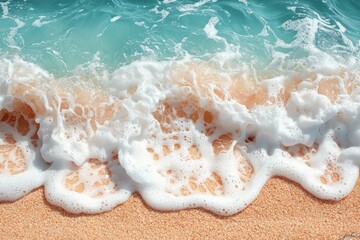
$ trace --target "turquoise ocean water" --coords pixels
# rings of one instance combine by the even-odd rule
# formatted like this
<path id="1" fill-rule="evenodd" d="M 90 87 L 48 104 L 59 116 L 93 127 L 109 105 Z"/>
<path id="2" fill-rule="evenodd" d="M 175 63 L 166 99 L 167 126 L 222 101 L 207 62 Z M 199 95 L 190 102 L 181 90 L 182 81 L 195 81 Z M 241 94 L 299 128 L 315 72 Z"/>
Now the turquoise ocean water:
<path id="1" fill-rule="evenodd" d="M 246 0 L 242 1 L 216 0 L 186 1 L 167 0 L 161 1 L 122 1 L 118 0 L 80 1 L 39 1 L 32 0 L 20 1 L 1 1 L 0 36 L 0 56 L 17 55 L 27 61 L 35 63 L 55 75 L 64 75 L 72 71 L 76 66 L 90 62 L 97 56 L 110 72 L 121 66 L 142 58 L 161 60 L 184 58 L 185 55 L 205 59 L 216 53 L 224 51 L 237 52 L 240 61 L 251 63 L 255 68 L 262 69 L 269 65 L 274 59 L 274 52 L 284 53 L 291 59 L 304 57 L 311 54 L 309 48 L 315 48 L 345 62 L 349 57 L 358 55 L 360 32 L 360 2 L 356 0 L 340 1 L 341 0 L 273 1 Z M 213 23 L 209 30 L 216 30 L 216 37 L 212 37 L 204 30 L 209 22 Z M 293 26 L 287 28 L 288 22 L 294 22 Z"/>

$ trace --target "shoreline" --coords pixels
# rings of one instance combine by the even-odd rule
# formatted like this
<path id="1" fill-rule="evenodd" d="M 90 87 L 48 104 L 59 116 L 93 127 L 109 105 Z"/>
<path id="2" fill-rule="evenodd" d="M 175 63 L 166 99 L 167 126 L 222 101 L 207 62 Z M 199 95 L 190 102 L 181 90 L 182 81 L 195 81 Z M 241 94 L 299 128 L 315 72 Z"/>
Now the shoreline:
<path id="1" fill-rule="evenodd" d="M 201 209 L 190 209 L 166 212 L 154 210 L 145 204 L 139 194 L 134 194 L 124 203 L 116 207 L 109 212 L 94 215 L 82 214 L 78 215 L 69 213 L 46 202 L 42 187 L 16 201 L 0 203 L 1 220 L 0 225 L 0 239 L 41 239 L 45 238 L 58 239 L 117 239 L 121 238 L 144 239 L 181 239 L 188 238 L 195 239 L 214 238 L 218 239 L 261 238 L 284 239 L 290 238 L 305 239 L 353 239 L 360 238 L 360 210 L 358 206 L 360 198 L 360 180 L 358 180 L 352 192 L 344 199 L 336 202 L 318 199 L 307 192 L 298 184 L 282 178 L 276 177 L 269 180 L 255 201 L 242 211 L 232 216 L 218 216 L 208 211 Z"/>

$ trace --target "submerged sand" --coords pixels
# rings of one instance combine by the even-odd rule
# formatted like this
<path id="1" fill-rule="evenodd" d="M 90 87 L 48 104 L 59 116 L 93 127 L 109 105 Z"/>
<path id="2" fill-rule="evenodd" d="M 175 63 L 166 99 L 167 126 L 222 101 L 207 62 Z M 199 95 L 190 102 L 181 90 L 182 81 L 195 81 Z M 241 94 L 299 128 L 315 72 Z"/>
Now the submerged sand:
<path id="1" fill-rule="evenodd" d="M 306 192 L 297 184 L 281 178 L 274 178 L 269 180 L 257 199 L 245 210 L 233 216 L 227 217 L 217 216 L 209 212 L 199 209 L 192 209 L 173 212 L 161 212 L 147 207 L 138 195 L 133 195 L 128 201 L 109 212 L 96 215 L 74 215 L 48 204 L 44 197 L 42 188 L 35 191 L 16 202 L 0 204 L 0 239 L 124 239 L 128 238 L 137 239 L 272 239 L 360 239 L 360 179 L 357 183 L 352 193 L 343 200 L 336 202 L 319 200 Z"/>

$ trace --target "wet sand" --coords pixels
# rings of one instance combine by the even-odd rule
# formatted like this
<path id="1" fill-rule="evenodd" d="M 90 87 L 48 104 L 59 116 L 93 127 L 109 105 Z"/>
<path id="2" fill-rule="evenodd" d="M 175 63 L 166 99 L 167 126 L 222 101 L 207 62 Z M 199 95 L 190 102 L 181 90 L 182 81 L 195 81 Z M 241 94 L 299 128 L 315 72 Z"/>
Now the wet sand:
<path id="1" fill-rule="evenodd" d="M 299 185 L 280 178 L 274 178 L 269 180 L 257 199 L 245 210 L 233 216 L 227 217 L 221 217 L 200 209 L 193 209 L 174 212 L 160 212 L 147 207 L 138 195 L 133 195 L 128 201 L 109 212 L 96 215 L 73 215 L 47 203 L 44 197 L 42 187 L 16 202 L 0 204 L 0 239 L 118 239 L 185 239 L 315 239 L 360 239 L 360 179 L 357 183 L 352 193 L 343 200 L 336 202 L 319 200 L 303 190 Z"/>

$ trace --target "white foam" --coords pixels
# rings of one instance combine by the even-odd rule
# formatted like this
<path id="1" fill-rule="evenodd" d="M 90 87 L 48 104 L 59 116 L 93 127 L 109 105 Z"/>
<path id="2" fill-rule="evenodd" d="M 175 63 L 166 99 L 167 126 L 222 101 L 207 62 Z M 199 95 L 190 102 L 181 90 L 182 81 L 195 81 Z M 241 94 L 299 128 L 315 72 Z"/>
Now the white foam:
<path id="1" fill-rule="evenodd" d="M 118 21 L 121 17 L 122 16 L 114 16 L 116 17 L 112 17 L 110 20 L 110 22 L 114 22 Z"/>
<path id="2" fill-rule="evenodd" d="M 30 135 L 21 136 L 12 128 L 3 128 L 0 136 L 4 145 L 5 133 L 13 134 L 18 146 L 27 152 L 27 169 L 18 175 L 0 174 L 0 200 L 15 200 L 41 185 L 45 185 L 45 195 L 49 202 L 75 213 L 85 212 L 94 213 L 106 211 L 123 202 L 135 191 L 139 192 L 147 203 L 154 208 L 166 210 L 201 207 L 223 215 L 233 214 L 248 206 L 256 197 L 268 179 L 276 175 L 283 176 L 299 183 L 310 192 L 320 198 L 337 200 L 346 196 L 354 186 L 359 174 L 360 138 L 359 130 L 360 104 L 357 88 L 358 76 L 349 72 L 345 75 L 343 66 L 333 61 L 326 62 L 315 70 L 289 74 L 287 69 L 277 70 L 278 76 L 257 82 L 248 78 L 251 74 L 228 67 L 223 54 L 207 62 L 192 59 L 173 62 L 169 61 L 160 62 L 147 60 L 135 61 L 111 73 L 82 75 L 84 71 L 91 72 L 96 63 L 79 67 L 71 77 L 57 79 L 35 65 L 17 58 L 1 60 L 0 104 L 2 109 L 16 112 L 14 101 L 19 100 L 33 109 L 36 121 L 39 125 L 38 133 L 41 142 L 38 147 L 30 146 Z M 335 94 L 331 90 L 338 80 L 339 91 Z M 350 92 L 348 84 L 355 84 Z"/>
<path id="3" fill-rule="evenodd" d="M 239 2 L 240 2 L 247 6 L 248 5 L 248 1 L 246 0 L 239 0 Z"/>
<path id="4" fill-rule="evenodd" d="M 7 42 L 9 47 L 12 48 L 20 50 L 20 48 L 17 44 L 14 38 L 17 33 L 18 29 L 22 28 L 25 24 L 25 23 L 20 20 L 16 18 L 14 20 L 17 25 L 16 27 L 10 28 L 10 31 L 7 37 Z"/>
<path id="5" fill-rule="evenodd" d="M 211 17 L 208 22 L 204 28 L 205 33 L 207 34 L 208 38 L 211 38 L 216 39 L 217 35 L 217 29 L 215 28 L 216 26 L 219 22 L 219 18 L 217 17 Z"/>
<path id="6" fill-rule="evenodd" d="M 47 16 L 39 16 L 39 19 L 36 19 L 32 24 L 32 26 L 39 27 L 40 27 L 49 23 L 51 22 L 49 21 L 43 21 L 43 19 Z"/>
<path id="7" fill-rule="evenodd" d="M 171 3 L 176 2 L 176 0 L 164 0 L 163 2 L 164 4 L 168 4 Z"/>
<path id="8" fill-rule="evenodd" d="M 2 18 L 7 18 L 8 16 L 9 10 L 8 6 L 10 2 L 11 1 L 7 1 L 5 2 L 1 2 L 0 5 L 2 9 Z"/>
<path id="9" fill-rule="evenodd" d="M 155 12 L 153 13 L 159 14 L 161 15 L 161 19 L 157 20 L 157 22 L 161 22 L 162 21 L 168 16 L 170 12 L 165 10 L 166 9 L 163 9 L 159 11 L 158 8 L 160 6 L 157 6 L 155 7 L 149 11 L 151 12 Z"/>
<path id="10" fill-rule="evenodd" d="M 200 1 L 195 2 L 197 3 L 191 4 L 186 4 L 178 7 L 178 10 L 182 12 L 194 11 L 200 7 L 210 2 L 212 2 L 215 0 L 202 0 Z"/>

